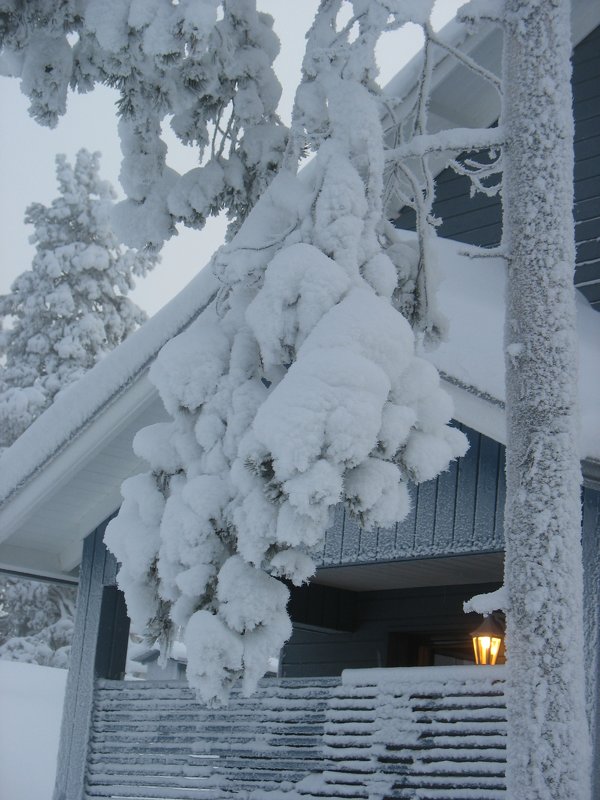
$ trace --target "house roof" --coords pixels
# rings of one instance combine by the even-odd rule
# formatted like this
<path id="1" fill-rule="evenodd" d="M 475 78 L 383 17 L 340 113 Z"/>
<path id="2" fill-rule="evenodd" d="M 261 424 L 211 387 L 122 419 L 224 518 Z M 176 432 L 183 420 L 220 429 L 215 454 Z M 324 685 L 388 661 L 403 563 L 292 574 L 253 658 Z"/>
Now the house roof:
<path id="1" fill-rule="evenodd" d="M 205 269 L 174 300 L 55 401 L 0 458 L 0 566 L 65 578 L 79 562 L 82 538 L 118 507 L 120 483 L 128 476 L 147 467 L 132 454 L 132 438 L 141 427 L 168 418 L 157 393 L 147 377 L 147 369 L 163 343 L 177 333 L 208 306 L 217 285 L 211 273 Z M 456 419 L 502 443 L 505 439 L 502 333 L 505 268 L 501 258 L 473 259 L 464 245 L 440 239 L 438 257 L 442 279 L 438 292 L 439 305 L 450 321 L 449 339 L 427 356 L 440 369 L 444 385 L 454 399 Z M 578 303 L 581 374 L 580 386 L 582 426 L 581 451 L 590 480 L 600 464 L 600 427 L 597 410 L 600 406 L 600 316 L 580 297 Z"/>
<path id="2" fill-rule="evenodd" d="M 82 539 L 119 506 L 121 481 L 146 467 L 132 452 L 132 438 L 141 427 L 168 418 L 157 393 L 147 378 L 148 368 L 163 344 L 182 330 L 207 307 L 219 286 L 210 269 L 204 269 L 166 306 L 57 399 L 0 458 L 0 568 L 68 579 L 80 560 Z M 504 264 L 498 258 L 472 259 L 466 246 L 441 240 L 439 258 L 444 279 L 439 290 L 439 304 L 450 320 L 450 339 L 429 356 L 439 369 L 445 385 L 455 402 L 455 419 L 503 443 L 505 437 L 502 339 Z M 588 480 L 600 483 L 600 435 L 597 410 L 600 406 L 600 380 L 595 377 L 600 359 L 600 318 L 581 297 L 578 306 L 581 370 L 582 455 Z M 447 101 L 457 67 L 443 58 L 438 67 L 437 100 L 431 110 L 448 125 L 449 119 L 442 107 L 442 100 L 454 113 L 453 124 L 488 124 L 497 112 L 489 102 L 473 103 L 474 95 L 462 90 L 464 110 Z M 452 44 L 473 52 L 480 50 L 495 59 L 494 33 L 489 28 L 468 36 L 462 27 L 452 23 L 447 34 Z M 600 6 L 574 0 L 574 41 L 579 41 L 600 23 Z M 389 90 L 407 98 L 414 89 L 415 59 L 390 84 Z M 473 107 L 487 108 L 483 118 L 472 121 L 468 111 Z"/>
<path id="3" fill-rule="evenodd" d="M 132 452 L 133 435 L 143 426 L 168 418 L 163 406 L 147 375 L 149 367 L 163 345 L 180 332 L 204 310 L 214 297 L 218 284 L 210 269 L 203 269 L 179 294 L 78 381 L 56 397 L 54 402 L 0 458 L 0 567 L 66 579 L 81 559 L 81 540 L 120 505 L 120 485 L 126 477 L 144 469 L 144 464 Z"/>

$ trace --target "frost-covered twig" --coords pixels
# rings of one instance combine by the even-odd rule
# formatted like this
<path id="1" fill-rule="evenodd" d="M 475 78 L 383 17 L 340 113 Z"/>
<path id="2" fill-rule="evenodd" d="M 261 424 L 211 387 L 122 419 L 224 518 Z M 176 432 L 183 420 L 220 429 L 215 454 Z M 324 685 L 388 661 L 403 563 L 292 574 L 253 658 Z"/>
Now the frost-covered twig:
<path id="1" fill-rule="evenodd" d="M 448 164 L 451 169 L 458 174 L 468 178 L 471 183 L 471 197 L 475 192 L 479 192 L 489 197 L 496 196 L 501 189 L 501 181 L 488 185 L 484 184 L 483 180 L 495 177 L 502 172 L 502 158 L 500 154 L 496 159 L 487 165 L 470 158 L 461 162 L 456 159 L 452 159 Z"/>
<path id="2" fill-rule="evenodd" d="M 418 135 L 398 147 L 385 151 L 385 161 L 396 160 L 404 160 L 412 158 L 420 158 L 427 154 L 476 150 L 482 150 L 500 147 L 504 142 L 504 132 L 500 126 L 495 128 L 485 129 L 461 128 L 453 128 L 436 133 Z"/>
<path id="3" fill-rule="evenodd" d="M 436 34 L 430 23 L 427 23 L 426 28 L 428 36 L 432 42 L 450 54 L 471 71 L 479 75 L 494 86 L 500 95 L 502 95 L 502 83 L 500 78 L 495 74 L 481 65 L 465 53 L 450 44 Z"/>
<path id="4" fill-rule="evenodd" d="M 463 245 L 459 251 L 459 255 L 474 259 L 489 258 L 500 258 L 506 261 L 510 260 L 510 255 L 503 246 L 486 248 L 477 246 L 465 246 Z"/>

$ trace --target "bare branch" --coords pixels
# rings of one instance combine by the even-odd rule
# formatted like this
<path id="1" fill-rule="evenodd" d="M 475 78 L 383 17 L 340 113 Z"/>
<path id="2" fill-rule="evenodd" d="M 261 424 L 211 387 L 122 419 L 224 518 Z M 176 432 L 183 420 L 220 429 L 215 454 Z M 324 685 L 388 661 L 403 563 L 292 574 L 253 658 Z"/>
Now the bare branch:
<path id="1" fill-rule="evenodd" d="M 422 74 L 419 84 L 418 96 L 416 106 L 416 114 L 413 129 L 413 137 L 419 135 L 424 134 L 427 128 L 426 124 L 427 120 L 427 113 L 431 90 L 431 82 L 433 66 L 431 62 L 431 40 L 426 29 L 424 29 L 425 41 L 423 51 L 424 57 Z"/>
<path id="2" fill-rule="evenodd" d="M 502 87 L 500 78 L 492 72 L 479 64 L 469 56 L 441 39 L 436 34 L 428 22 L 426 28 L 427 35 L 433 43 L 453 56 L 460 62 L 487 81 L 491 83 L 497 90 L 502 97 Z"/>

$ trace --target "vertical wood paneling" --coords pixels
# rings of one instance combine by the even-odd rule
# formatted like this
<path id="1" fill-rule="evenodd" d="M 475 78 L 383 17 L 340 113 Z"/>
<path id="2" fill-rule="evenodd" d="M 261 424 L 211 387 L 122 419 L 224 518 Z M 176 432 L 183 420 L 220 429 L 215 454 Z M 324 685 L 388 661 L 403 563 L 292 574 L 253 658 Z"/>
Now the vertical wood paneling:
<path id="1" fill-rule="evenodd" d="M 337 563 L 341 562 L 342 544 L 344 527 L 345 513 L 344 509 L 341 505 L 337 507 L 334 517 L 333 525 L 328 530 L 325 539 L 323 555 L 323 563 Z"/>
<path id="2" fill-rule="evenodd" d="M 378 528 L 367 531 L 363 530 L 361 532 L 359 543 L 358 562 L 370 562 L 378 560 Z"/>
<path id="3" fill-rule="evenodd" d="M 130 625 L 123 593 L 115 586 L 105 586 L 102 595 L 98 637 L 96 650 L 95 671 L 96 675 L 109 679 L 120 680 L 124 679 Z M 109 552 L 108 556 L 113 556 Z"/>
<path id="4" fill-rule="evenodd" d="M 456 496 L 458 469 L 457 463 L 453 462 L 448 470 L 440 475 L 437 480 L 437 498 L 434 533 L 432 543 L 437 551 L 450 551 L 453 539 L 454 511 Z"/>
<path id="5" fill-rule="evenodd" d="M 600 209 L 598 203 L 600 186 L 600 29 L 598 27 L 574 49 L 572 85 L 575 126 L 574 214 L 576 222 L 577 266 L 575 274 L 575 284 L 594 307 L 600 309 Z M 442 171 L 436 180 L 436 200 L 433 208 L 434 214 L 443 221 L 437 232 L 442 237 L 485 247 L 497 246 L 500 242 L 502 234 L 502 212 L 500 195 L 490 198 L 480 193 L 470 197 L 471 182 L 449 168 Z M 395 224 L 402 229 L 414 230 L 415 224 L 414 214 L 410 209 L 401 213 Z"/>
<path id="6" fill-rule="evenodd" d="M 354 562 L 358 561 L 360 546 L 361 530 L 359 525 L 355 518 L 346 510 L 344 517 L 344 523 L 342 544 L 341 557 L 343 562 Z"/>
<path id="7" fill-rule="evenodd" d="M 378 528 L 377 547 L 377 556 L 376 560 L 392 560 L 396 552 L 396 526 L 389 528 Z"/>
<path id="8" fill-rule="evenodd" d="M 410 486 L 411 508 L 408 517 L 393 528 L 370 531 L 361 531 L 356 521 L 340 507 L 336 512 L 334 525 L 326 534 L 321 565 L 368 563 L 398 559 L 483 552 L 503 549 L 503 506 L 505 493 L 504 464 L 504 447 L 470 429 L 463 428 L 469 437 L 470 449 L 465 457 L 451 464 L 449 469 L 436 479 L 417 486 Z"/>
<path id="9" fill-rule="evenodd" d="M 435 526 L 437 495 L 437 480 L 433 480 L 419 485 L 418 490 L 418 502 L 416 510 L 415 533 L 415 552 L 429 553 L 433 545 Z"/>
<path id="10" fill-rule="evenodd" d="M 405 552 L 407 553 L 414 552 L 416 516 L 419 497 L 418 492 L 418 487 L 409 484 L 409 490 L 411 501 L 409 513 L 405 519 L 396 525 L 396 553 Z"/>
<path id="11" fill-rule="evenodd" d="M 492 547 L 494 542 L 498 472 L 498 458 L 499 444 L 487 437 L 480 435 L 479 452 L 477 489 L 475 513 L 472 541 L 480 543 L 484 546 Z"/>
<path id="12" fill-rule="evenodd" d="M 497 471 L 498 481 L 497 479 L 496 505 L 494 535 L 494 543 L 497 548 L 504 548 L 504 512 L 506 496 L 505 456 L 505 448 L 501 446 L 498 453 Z"/>
<path id="13" fill-rule="evenodd" d="M 453 544 L 455 550 L 468 549 L 473 543 L 474 538 L 473 531 L 475 516 L 475 509 L 478 475 L 480 434 L 468 429 L 464 429 L 470 441 L 470 447 L 465 457 L 458 460 L 458 468 L 456 502 L 454 520 L 454 535 Z"/>

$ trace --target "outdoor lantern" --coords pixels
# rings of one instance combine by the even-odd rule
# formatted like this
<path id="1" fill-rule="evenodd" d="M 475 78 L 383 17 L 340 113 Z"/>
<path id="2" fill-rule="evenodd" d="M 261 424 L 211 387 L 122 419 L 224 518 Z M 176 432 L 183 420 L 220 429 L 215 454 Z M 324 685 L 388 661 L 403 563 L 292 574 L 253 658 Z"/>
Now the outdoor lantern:
<path id="1" fill-rule="evenodd" d="M 481 624 L 472 634 L 476 665 L 495 665 L 502 643 L 504 635 L 504 631 L 501 625 L 491 616 L 486 616 Z"/>

